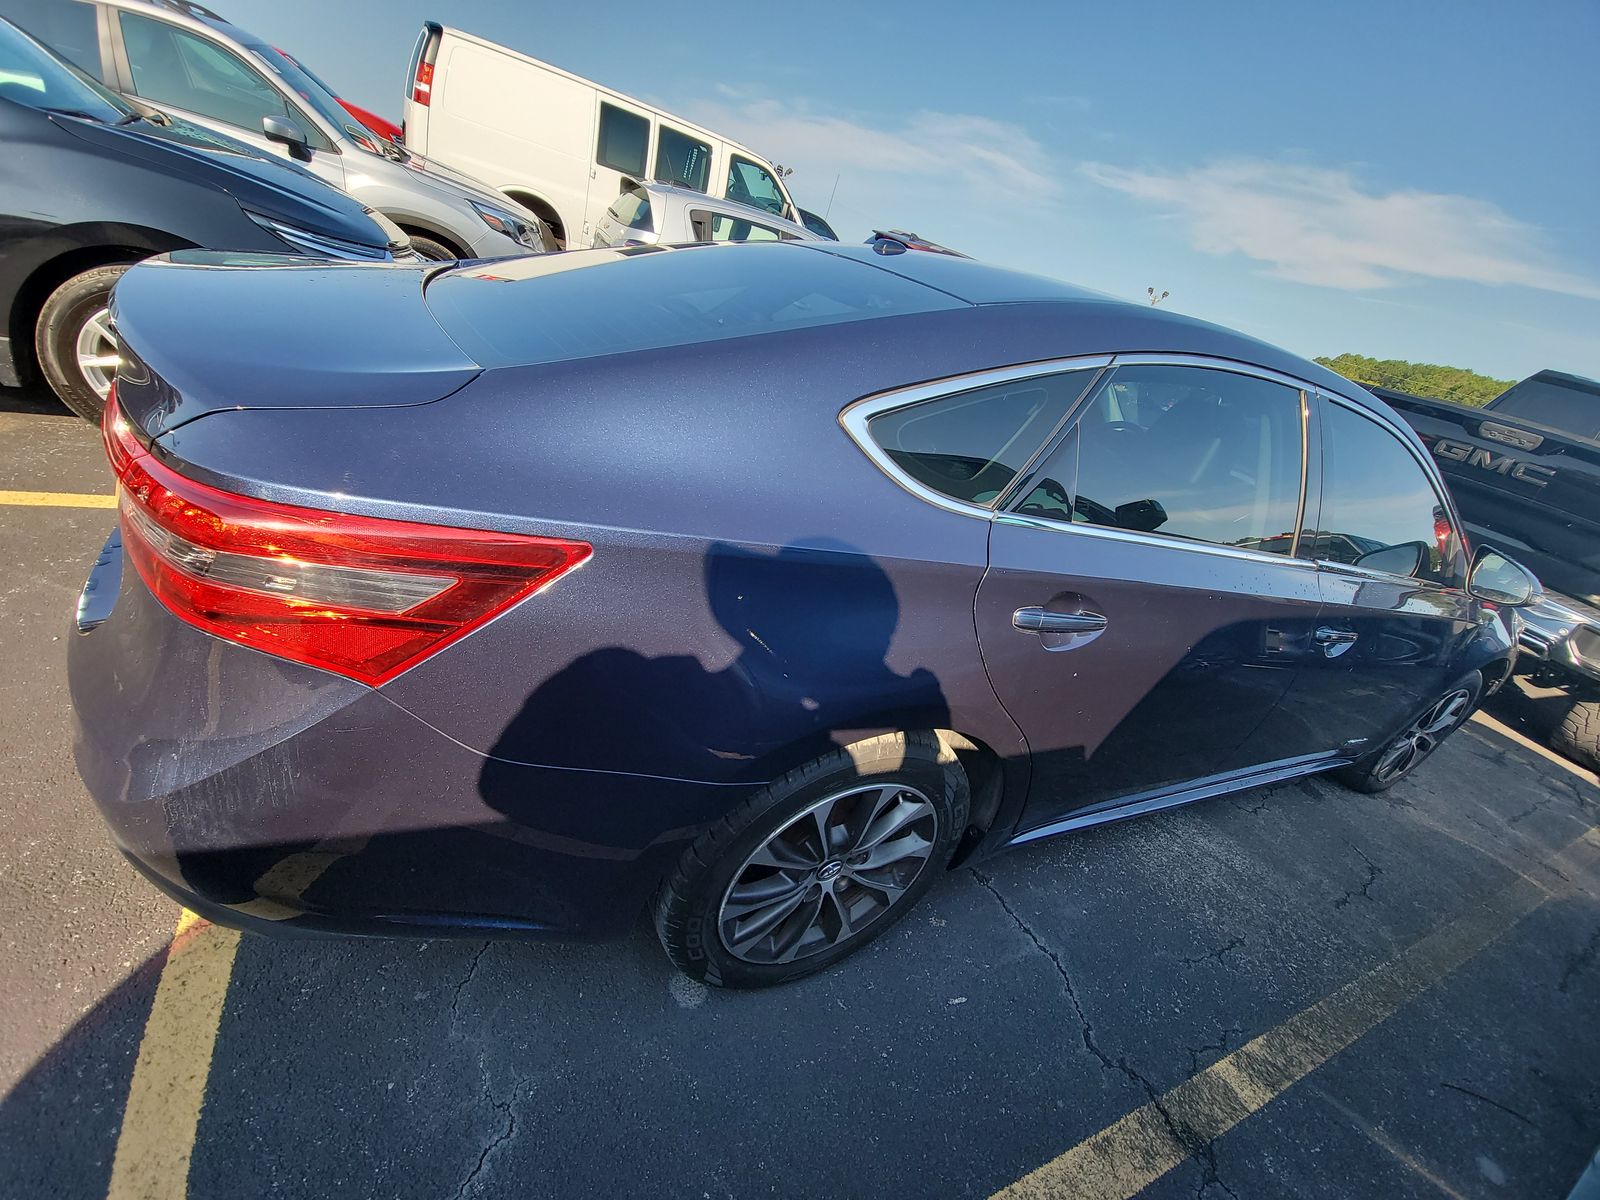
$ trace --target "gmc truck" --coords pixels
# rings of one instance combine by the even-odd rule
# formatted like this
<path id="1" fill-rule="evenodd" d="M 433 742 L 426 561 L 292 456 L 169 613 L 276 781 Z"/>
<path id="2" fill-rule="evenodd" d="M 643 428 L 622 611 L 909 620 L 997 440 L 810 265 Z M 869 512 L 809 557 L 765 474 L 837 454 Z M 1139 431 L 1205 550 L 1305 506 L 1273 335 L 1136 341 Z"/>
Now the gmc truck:
<path id="1" fill-rule="evenodd" d="M 1493 544 L 1537 573 L 1547 591 L 1544 601 L 1522 610 L 1520 672 L 1539 685 L 1563 688 L 1571 703 L 1551 739 L 1554 747 L 1591 769 L 1600 769 L 1600 382 L 1547 369 L 1518 383 L 1480 409 L 1381 388 L 1370 389 L 1410 423 L 1438 461 L 1474 542 Z"/>

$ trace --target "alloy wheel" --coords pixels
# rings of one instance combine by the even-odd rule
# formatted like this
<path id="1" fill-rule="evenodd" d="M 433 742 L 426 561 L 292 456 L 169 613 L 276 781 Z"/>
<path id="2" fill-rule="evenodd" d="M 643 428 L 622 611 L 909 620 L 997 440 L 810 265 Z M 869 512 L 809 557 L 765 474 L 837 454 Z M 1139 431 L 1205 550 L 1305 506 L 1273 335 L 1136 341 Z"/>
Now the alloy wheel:
<path id="1" fill-rule="evenodd" d="M 76 341 L 76 362 L 83 379 L 102 401 L 108 398 L 120 359 L 110 320 L 109 307 L 102 307 L 93 313 L 80 329 Z"/>
<path id="2" fill-rule="evenodd" d="M 1472 693 L 1466 688 L 1456 688 L 1432 705 L 1385 749 L 1373 771 L 1373 776 L 1379 783 L 1389 783 L 1405 775 L 1431 753 L 1443 738 L 1465 719 L 1472 700 Z"/>
<path id="3" fill-rule="evenodd" d="M 786 963 L 822 952 L 849 940 L 893 908 L 925 869 L 938 836 L 938 816 L 930 800 L 917 788 L 894 783 L 859 785 L 833 794 L 808 807 L 765 841 L 743 864 L 726 890 L 718 915 L 718 933 L 727 952 L 744 961 L 763 964 Z"/>

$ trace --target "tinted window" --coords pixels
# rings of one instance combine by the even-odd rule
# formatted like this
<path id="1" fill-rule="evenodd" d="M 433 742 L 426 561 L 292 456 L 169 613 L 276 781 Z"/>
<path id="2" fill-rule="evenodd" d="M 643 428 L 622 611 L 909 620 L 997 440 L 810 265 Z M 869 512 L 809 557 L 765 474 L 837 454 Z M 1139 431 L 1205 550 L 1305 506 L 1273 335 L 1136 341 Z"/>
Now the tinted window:
<path id="1" fill-rule="evenodd" d="M 799 213 L 800 221 L 810 232 L 828 240 L 837 241 L 838 237 L 830 225 L 820 215 L 801 209 Z"/>
<path id="2" fill-rule="evenodd" d="M 707 343 L 743 336 L 966 307 L 961 301 L 886 272 L 788 243 L 739 246 L 586 250 L 492 262 L 451 270 L 428 283 L 424 297 L 436 318 L 471 357 L 486 367 L 567 360 L 653 348 Z"/>
<path id="3" fill-rule="evenodd" d="M 1567 381 L 1536 376 L 1515 385 L 1495 401 L 1490 415 L 1502 414 L 1525 419 L 1558 430 L 1593 439 L 1600 439 L 1600 385 L 1573 380 Z"/>
<path id="4" fill-rule="evenodd" d="M 644 178 L 649 137 L 649 122 L 647 118 L 603 102 L 600 111 L 599 133 L 596 157 L 599 164 L 618 171 L 638 181 Z"/>
<path id="5" fill-rule="evenodd" d="M 72 66 L 53 56 L 39 44 L 8 26 L 0 25 L 0 96 L 27 107 L 84 113 L 91 118 L 110 122 L 119 120 L 132 111 L 122 100 Z"/>
<path id="6" fill-rule="evenodd" d="M 775 241 L 794 236 L 771 227 L 739 217 L 702 210 L 696 210 L 691 213 L 691 224 L 697 240 L 718 242 Z"/>
<path id="7" fill-rule="evenodd" d="M 1323 491 L 1321 515 L 1312 547 L 1317 558 L 1454 584 L 1464 575 L 1463 555 L 1443 502 L 1415 458 L 1397 437 L 1375 422 L 1333 403 L 1323 404 Z"/>
<path id="8" fill-rule="evenodd" d="M 38 0 L 0 0 L 0 16 L 10 20 L 68 61 L 96 78 L 102 78 L 96 13 L 91 5 L 73 0 L 58 0 L 42 3 Z"/>
<path id="9" fill-rule="evenodd" d="M 653 232 L 654 227 L 652 209 L 648 194 L 641 189 L 633 189 L 623 193 L 608 211 L 608 215 L 618 222 L 621 226 L 645 232 Z"/>
<path id="10" fill-rule="evenodd" d="M 654 178 L 658 181 L 676 184 L 704 193 L 708 189 L 711 151 L 708 145 L 664 124 L 659 132 Z"/>
<path id="11" fill-rule="evenodd" d="M 238 56 L 211 41 L 165 23 L 125 11 L 120 18 L 136 94 L 158 105 L 168 105 L 260 135 L 263 117 L 272 116 L 288 120 L 301 129 L 315 148 L 329 148 L 326 141 L 261 73 Z"/>
<path id="12" fill-rule="evenodd" d="M 1015 508 L 1022 514 L 1286 554 L 1294 539 L 1303 471 L 1301 398 L 1297 390 L 1264 380 L 1228 372 L 1173 366 L 1137 366 L 1117 369 L 1089 399 L 1072 435 L 1055 448 L 1037 474 L 1038 482 Z"/>
<path id="13" fill-rule="evenodd" d="M 787 205 L 779 186 L 770 172 L 750 160 L 735 156 L 731 162 L 726 195 L 728 199 L 761 208 L 780 216 L 784 215 Z"/>
<path id="14" fill-rule="evenodd" d="M 1093 376 L 1093 371 L 1077 371 L 980 388 L 884 413 L 868 421 L 869 436 L 907 475 L 936 492 L 968 503 L 991 505 L 1048 438 Z"/>

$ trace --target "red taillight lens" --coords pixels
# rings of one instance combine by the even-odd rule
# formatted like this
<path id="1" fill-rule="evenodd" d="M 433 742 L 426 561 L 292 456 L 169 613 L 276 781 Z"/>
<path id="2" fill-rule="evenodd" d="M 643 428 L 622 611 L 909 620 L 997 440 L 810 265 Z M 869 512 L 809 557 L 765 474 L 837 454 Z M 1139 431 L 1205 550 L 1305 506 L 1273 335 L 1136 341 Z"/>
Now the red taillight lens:
<path id="1" fill-rule="evenodd" d="M 418 66 L 412 96 L 413 101 L 427 107 L 431 101 L 431 93 L 434 75 L 434 64 L 423 60 Z"/>
<path id="2" fill-rule="evenodd" d="M 586 561 L 593 550 L 585 542 L 480 531 L 348 515 L 246 498 L 187 479 L 158 463 L 137 441 L 111 401 L 105 424 L 108 452 L 118 475 L 123 545 L 149 590 L 176 616 L 216 636 L 376 686 L 388 681 Z"/>

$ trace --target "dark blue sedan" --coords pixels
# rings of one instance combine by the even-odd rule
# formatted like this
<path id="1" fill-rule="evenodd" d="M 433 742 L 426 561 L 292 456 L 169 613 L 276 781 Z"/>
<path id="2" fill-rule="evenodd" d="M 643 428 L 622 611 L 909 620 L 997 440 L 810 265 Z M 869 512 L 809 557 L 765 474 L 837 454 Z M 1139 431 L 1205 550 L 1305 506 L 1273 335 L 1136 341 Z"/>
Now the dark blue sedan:
<path id="1" fill-rule="evenodd" d="M 120 495 L 120 527 L 86 587 L 70 661 L 81 772 L 124 852 L 159 888 L 215 921 L 276 931 L 616 936 L 648 908 L 672 961 L 710 984 L 771 984 L 831 965 L 883 931 L 947 868 L 1013 844 L 1330 768 L 1367 791 L 1402 780 L 1509 674 L 1514 652 L 1510 613 L 1537 585 L 1492 551 L 1471 556 L 1447 493 L 1418 440 L 1369 394 L 1313 364 L 1221 328 L 956 257 L 799 243 L 601 250 L 441 269 L 316 265 L 192 253 L 130 270 L 114 299 L 124 365 L 104 428 Z"/>

